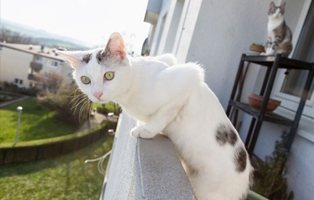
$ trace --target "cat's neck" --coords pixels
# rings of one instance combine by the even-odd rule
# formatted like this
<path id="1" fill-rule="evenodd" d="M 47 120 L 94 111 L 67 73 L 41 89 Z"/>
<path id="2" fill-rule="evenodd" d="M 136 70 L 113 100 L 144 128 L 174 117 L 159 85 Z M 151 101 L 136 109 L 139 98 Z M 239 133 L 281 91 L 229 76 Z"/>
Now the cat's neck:
<path id="1" fill-rule="evenodd" d="M 130 79 L 131 78 L 133 79 L 129 81 L 129 86 L 127 91 L 122 94 L 115 97 L 112 101 L 122 106 L 123 107 L 127 107 L 130 103 L 133 96 L 134 98 L 134 94 L 138 84 L 138 77 L 137 77 L 139 73 L 138 67 L 138 63 L 133 61 L 135 60 L 135 59 L 129 56 L 128 57 L 131 68 L 131 72 L 129 75 Z"/>
<path id="2" fill-rule="evenodd" d="M 279 17 L 281 18 L 270 18 L 268 24 L 268 32 L 271 32 L 272 31 L 283 23 L 284 23 L 284 17 Z"/>

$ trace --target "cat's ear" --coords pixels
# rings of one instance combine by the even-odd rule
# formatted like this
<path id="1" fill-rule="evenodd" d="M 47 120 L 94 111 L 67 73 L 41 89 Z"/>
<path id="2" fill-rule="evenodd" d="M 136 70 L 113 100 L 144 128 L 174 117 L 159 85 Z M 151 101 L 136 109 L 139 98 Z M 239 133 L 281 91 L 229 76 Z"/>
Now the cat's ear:
<path id="1" fill-rule="evenodd" d="M 125 47 L 124 42 L 122 37 L 119 33 L 115 32 L 113 33 L 112 33 L 108 41 L 105 51 L 105 55 L 116 55 L 120 57 L 122 61 L 126 56 Z"/>
<path id="2" fill-rule="evenodd" d="M 283 9 L 284 11 L 286 4 L 285 0 L 281 5 L 281 9 Z"/>
<path id="3" fill-rule="evenodd" d="M 276 8 L 274 7 L 276 6 L 274 2 L 272 1 L 269 6 L 269 10 L 270 9 Z"/>
<path id="4" fill-rule="evenodd" d="M 82 53 L 78 51 L 57 51 L 56 53 L 69 62 L 72 68 L 77 69 L 82 63 Z"/>

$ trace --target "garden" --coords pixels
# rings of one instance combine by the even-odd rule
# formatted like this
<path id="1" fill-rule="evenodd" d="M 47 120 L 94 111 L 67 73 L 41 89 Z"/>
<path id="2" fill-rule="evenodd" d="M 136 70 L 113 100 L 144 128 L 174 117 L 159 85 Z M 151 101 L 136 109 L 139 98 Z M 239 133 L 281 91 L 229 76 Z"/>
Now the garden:
<path id="1" fill-rule="evenodd" d="M 103 131 L 95 134 L 93 130 L 99 129 L 104 123 L 93 126 L 86 126 L 87 122 L 92 118 L 91 113 L 93 109 L 102 114 L 107 114 L 111 111 L 119 115 L 120 109 L 117 105 L 110 103 L 104 105 L 98 104 L 94 104 L 83 94 L 78 89 L 74 83 L 65 83 L 63 79 L 60 75 L 53 72 L 45 77 L 41 77 L 41 85 L 36 89 L 22 89 L 14 87 L 12 84 L 4 84 L 5 88 L 0 91 L 0 103 L 8 103 L 14 100 L 18 101 L 0 107 L 0 159 L 4 162 L 0 162 L 0 183 L 1 187 L 0 194 L 1 200 L 35 199 L 98 199 L 101 193 L 103 178 L 97 168 L 97 163 L 89 163 L 85 164 L 85 160 L 102 156 L 112 149 L 113 137 L 107 134 Z M 37 151 L 35 161 L 31 161 L 20 163 L 5 162 L 5 158 L 11 159 L 9 155 L 14 155 L 12 159 L 16 160 L 17 150 L 27 143 L 27 149 L 30 144 L 42 151 Z M 17 144 L 14 144 L 17 128 L 19 112 L 17 110 L 18 105 L 22 107 L 21 118 L 19 126 L 18 139 Z M 61 151 L 56 154 L 52 153 L 53 149 L 58 149 L 61 143 Z M 13 144 L 13 154 L 9 153 L 8 147 Z M 108 159 L 102 164 L 105 170 Z M 47 146 L 36 147 L 44 142 Z M 48 156 L 48 154 L 55 155 L 54 157 Z M 22 97 L 26 97 L 21 100 L 17 100 Z M 64 141 L 58 141 L 64 138 Z"/>
<path id="2" fill-rule="evenodd" d="M 58 157 L 32 162 L 18 164 L 0 165 L 0 183 L 1 187 L 0 194 L 1 200 L 19 200 L 25 199 L 42 200 L 63 199 L 67 199 L 71 200 L 76 199 L 83 199 L 98 200 L 101 193 L 102 185 L 104 177 L 101 176 L 97 168 L 97 163 L 90 163 L 84 164 L 85 160 L 99 157 L 111 150 L 113 140 L 112 136 L 107 135 L 97 142 L 83 149 Z M 103 164 L 104 169 L 106 168 L 108 160 L 107 158 Z"/>
<path id="3" fill-rule="evenodd" d="M 55 113 L 56 112 L 44 106 L 40 106 L 40 109 L 38 106 L 37 100 L 33 97 L 17 102 L 0 108 L 0 143 L 14 142 L 17 126 L 17 121 L 18 117 L 17 106 L 22 106 L 23 108 L 19 130 L 19 134 L 18 141 L 27 141 L 48 138 L 60 136 L 74 133 L 79 127 L 78 125 L 72 125 L 64 123 L 60 121 L 54 117 Z"/>
<path id="4" fill-rule="evenodd" d="M 14 93 L 7 92 L 3 91 L 0 91 L 0 103 L 2 103 L 14 100 L 20 97 L 21 97 L 21 95 Z"/>

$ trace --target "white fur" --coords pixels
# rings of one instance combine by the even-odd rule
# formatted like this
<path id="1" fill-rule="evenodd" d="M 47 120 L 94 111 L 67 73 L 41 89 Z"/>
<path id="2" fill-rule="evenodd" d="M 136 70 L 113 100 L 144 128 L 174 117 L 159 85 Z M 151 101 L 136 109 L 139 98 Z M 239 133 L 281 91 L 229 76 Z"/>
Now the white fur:
<path id="1" fill-rule="evenodd" d="M 193 63 L 170 65 L 174 63 L 170 56 L 159 57 L 160 61 L 156 58 L 146 57 L 125 57 L 121 63 L 110 61 L 104 65 L 98 64 L 95 58 L 99 50 L 95 50 L 89 63 L 84 66 L 77 67 L 74 76 L 80 88 L 92 101 L 104 103 L 110 101 L 120 104 L 125 112 L 139 121 L 139 125 L 130 132 L 133 137 L 152 138 L 159 133 L 166 135 L 172 140 L 185 164 L 193 187 L 199 200 L 237 200 L 242 198 L 247 192 L 249 188 L 249 175 L 252 169 L 247 155 L 247 166 L 243 172 L 237 172 L 235 164 L 235 148 L 244 146 L 239 137 L 235 146 L 229 144 L 219 145 L 216 139 L 217 127 L 221 124 L 229 125 L 237 133 L 225 113 L 218 99 L 205 83 L 203 69 L 198 65 Z M 107 71 L 115 71 L 115 79 L 103 83 L 103 74 Z M 89 85 L 83 85 L 80 80 L 81 75 L 89 76 L 93 82 Z M 104 93 L 100 101 L 91 94 L 100 90 Z"/>

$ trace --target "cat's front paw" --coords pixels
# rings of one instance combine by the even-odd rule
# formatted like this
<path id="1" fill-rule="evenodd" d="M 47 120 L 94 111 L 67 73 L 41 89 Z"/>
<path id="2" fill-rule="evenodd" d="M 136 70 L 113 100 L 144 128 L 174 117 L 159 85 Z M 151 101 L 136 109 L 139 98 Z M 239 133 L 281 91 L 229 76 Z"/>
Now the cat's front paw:
<path id="1" fill-rule="evenodd" d="M 145 139 L 149 139 L 153 138 L 156 134 L 154 134 L 145 129 L 143 126 L 137 126 L 133 128 L 130 133 L 132 135 L 130 136 L 143 138 Z"/>
<path id="2" fill-rule="evenodd" d="M 267 55 L 266 52 L 262 52 L 262 53 L 259 54 L 261 55 Z"/>

